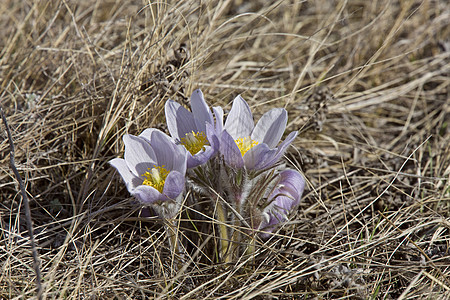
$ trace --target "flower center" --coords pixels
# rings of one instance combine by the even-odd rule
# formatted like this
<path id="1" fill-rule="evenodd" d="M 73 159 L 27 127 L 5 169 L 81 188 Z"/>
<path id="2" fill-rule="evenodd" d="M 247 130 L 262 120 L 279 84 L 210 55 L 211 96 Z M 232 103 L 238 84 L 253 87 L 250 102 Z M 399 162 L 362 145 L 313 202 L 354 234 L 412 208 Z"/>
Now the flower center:
<path id="1" fill-rule="evenodd" d="M 181 144 L 184 145 L 187 150 L 193 155 L 197 154 L 199 151 L 204 150 L 205 146 L 210 144 L 209 143 L 204 132 L 199 132 L 195 133 L 194 131 L 191 132 L 186 134 L 185 137 L 181 138 Z"/>
<path id="2" fill-rule="evenodd" d="M 145 172 L 142 176 L 146 178 L 142 184 L 145 185 L 151 186 L 158 190 L 161 194 L 162 193 L 164 186 L 166 177 L 167 177 L 170 172 L 163 167 L 165 166 L 156 166 L 153 168 L 148 168 L 149 171 Z"/>
<path id="3" fill-rule="evenodd" d="M 253 147 L 257 145 L 258 143 L 257 141 L 253 140 L 249 137 L 245 137 L 243 138 L 239 138 L 236 140 L 235 141 L 242 155 L 243 157 L 245 153 Z"/>

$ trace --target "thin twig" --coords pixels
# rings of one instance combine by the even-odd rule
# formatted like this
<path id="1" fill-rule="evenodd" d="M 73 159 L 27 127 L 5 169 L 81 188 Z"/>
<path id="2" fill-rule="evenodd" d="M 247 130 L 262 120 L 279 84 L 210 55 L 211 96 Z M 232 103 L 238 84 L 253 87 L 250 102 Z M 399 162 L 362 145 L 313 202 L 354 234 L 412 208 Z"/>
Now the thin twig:
<path id="1" fill-rule="evenodd" d="M 11 132 L 4 113 L 2 107 L 0 106 L 1 117 L 5 125 L 6 130 L 10 147 L 10 161 L 11 167 L 14 173 L 19 184 L 25 208 L 25 213 L 27 222 L 27 226 L 30 242 L 32 248 L 33 260 L 34 261 L 33 265 L 36 275 L 36 279 L 37 299 L 42 299 L 42 289 L 41 280 L 40 263 L 34 238 L 29 200 L 21 177 L 15 165 L 15 153 L 14 144 L 12 138 Z"/>

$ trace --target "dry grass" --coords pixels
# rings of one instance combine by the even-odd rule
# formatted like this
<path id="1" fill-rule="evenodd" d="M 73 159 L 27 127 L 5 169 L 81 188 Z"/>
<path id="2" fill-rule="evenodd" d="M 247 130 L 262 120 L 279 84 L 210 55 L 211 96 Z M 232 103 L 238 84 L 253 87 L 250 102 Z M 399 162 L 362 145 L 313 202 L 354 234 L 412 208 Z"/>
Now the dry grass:
<path id="1" fill-rule="evenodd" d="M 243 1 L 184 1 L 156 2 L 115 0 L 97 1 L 6 1 L 0 3 L 0 100 L 11 127 L 16 149 L 16 164 L 24 180 L 31 202 L 34 232 L 40 256 L 45 298 L 194 299 L 311 299 L 343 298 L 357 299 L 442 299 L 450 297 L 450 128 L 450 38 L 450 8 L 445 1 L 325 1 Z M 140 210 L 107 162 L 123 152 L 122 134 L 137 134 L 149 126 L 164 129 L 163 103 L 170 98 L 185 102 L 192 90 L 200 86 L 209 102 L 230 109 L 229 103 L 240 92 L 258 116 L 273 106 L 285 106 L 289 112 L 289 129 L 301 132 L 285 158 L 304 173 L 309 185 L 298 211 L 276 237 L 261 245 L 255 256 L 226 265 L 215 260 L 212 220 L 203 218 L 205 232 L 184 230 L 192 241 L 189 262 L 177 275 L 160 221 L 141 217 Z M 32 258 L 18 184 L 9 166 L 9 146 L 2 126 L 0 145 L 0 263 L 0 298 L 30 298 L 36 296 Z M 186 206 L 184 216 L 194 208 Z"/>

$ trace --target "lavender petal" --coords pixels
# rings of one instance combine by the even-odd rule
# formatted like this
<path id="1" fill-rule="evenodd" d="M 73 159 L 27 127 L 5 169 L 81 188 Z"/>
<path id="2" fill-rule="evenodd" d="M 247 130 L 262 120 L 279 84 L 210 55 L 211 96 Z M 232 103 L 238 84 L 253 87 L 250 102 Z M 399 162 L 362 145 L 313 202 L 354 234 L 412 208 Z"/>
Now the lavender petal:
<path id="1" fill-rule="evenodd" d="M 165 110 L 166 120 L 169 132 L 171 136 L 175 139 L 180 139 L 184 137 L 188 133 L 192 131 L 197 131 L 196 124 L 192 113 L 178 103 L 172 100 L 168 100 L 165 105 Z"/>
<path id="2" fill-rule="evenodd" d="M 206 163 L 215 151 L 213 150 L 215 149 L 210 146 L 205 146 L 205 150 L 203 150 L 194 155 L 191 155 L 188 151 L 187 156 L 187 168 L 190 169 Z"/>
<path id="3" fill-rule="evenodd" d="M 252 133 L 251 138 L 261 143 L 267 144 L 270 148 L 274 148 L 279 142 L 283 134 L 286 127 L 287 121 L 287 111 L 282 108 L 274 108 L 264 114 L 261 118 L 257 123 Z"/>
<path id="4" fill-rule="evenodd" d="M 169 170 L 176 170 L 184 174 L 186 169 L 186 150 L 181 146 L 177 146 L 170 137 L 163 133 L 159 131 L 153 131 L 151 138 L 151 142 L 157 159 L 158 166 L 162 166 Z"/>
<path id="5" fill-rule="evenodd" d="M 219 133 L 215 130 L 214 126 L 210 124 L 206 124 L 206 135 L 209 143 L 212 148 L 213 148 L 214 152 L 220 151 L 219 150 L 219 137 L 221 136 L 221 132 Z"/>
<path id="6" fill-rule="evenodd" d="M 260 169 L 269 167 L 275 164 L 281 157 L 284 153 L 288 146 L 290 145 L 297 135 L 297 131 L 292 131 L 286 138 L 276 149 L 277 150 L 275 155 L 274 155 L 259 167 L 262 168 Z"/>
<path id="7" fill-rule="evenodd" d="M 277 151 L 276 149 L 271 149 L 265 144 L 258 144 L 247 151 L 243 157 L 245 163 L 245 167 L 250 170 L 256 170 L 260 169 L 266 165 L 266 162 L 276 155 Z"/>
<path id="8" fill-rule="evenodd" d="M 241 153 L 232 136 L 225 130 L 224 130 L 221 135 L 219 148 L 220 152 L 223 156 L 226 163 L 232 167 L 237 168 L 242 168 L 244 165 L 244 161 L 242 157 Z"/>
<path id="9" fill-rule="evenodd" d="M 204 132 L 206 131 L 205 124 L 208 123 L 213 124 L 213 117 L 211 112 L 204 99 L 203 94 L 198 88 L 192 94 L 190 99 L 192 112 L 194 117 L 194 120 L 196 125 L 197 131 Z"/>
<path id="10" fill-rule="evenodd" d="M 166 197 L 159 192 L 159 191 L 152 187 L 147 185 L 141 185 L 134 189 L 134 190 L 132 194 L 144 205 L 150 205 L 154 203 L 159 201 L 163 201 Z"/>
<path id="11" fill-rule="evenodd" d="M 303 176 L 298 172 L 294 170 L 285 170 L 280 173 L 280 193 L 290 195 L 295 201 L 291 204 L 294 206 L 299 204 L 302 195 L 304 191 L 305 185 L 305 180 Z"/>
<path id="12" fill-rule="evenodd" d="M 185 185 L 185 179 L 184 175 L 179 172 L 175 171 L 171 171 L 167 177 L 166 178 L 163 190 L 163 194 L 169 199 L 174 200 L 181 194 L 184 189 Z"/>

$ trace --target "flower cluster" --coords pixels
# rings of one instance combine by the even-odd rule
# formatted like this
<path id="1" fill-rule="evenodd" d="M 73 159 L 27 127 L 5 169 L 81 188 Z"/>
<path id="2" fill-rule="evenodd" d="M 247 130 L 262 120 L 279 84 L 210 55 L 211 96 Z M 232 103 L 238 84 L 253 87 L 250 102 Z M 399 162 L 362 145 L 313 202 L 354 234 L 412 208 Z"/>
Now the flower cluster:
<path id="1" fill-rule="evenodd" d="M 191 112 L 173 100 L 166 101 L 165 110 L 167 125 L 170 137 L 154 128 L 147 129 L 138 136 L 128 135 L 123 136 L 125 147 L 124 158 L 113 159 L 110 164 L 117 169 L 126 184 L 128 191 L 144 205 L 153 207 L 160 216 L 167 219 L 173 218 L 180 210 L 186 187 L 191 188 L 200 196 L 210 198 L 213 204 L 222 201 L 215 210 L 220 224 L 238 224 L 248 228 L 249 236 L 254 238 L 258 235 L 264 238 L 270 236 L 273 231 L 288 218 L 289 213 L 298 206 L 304 189 L 305 181 L 301 174 L 295 170 L 285 169 L 280 159 L 287 148 L 296 137 L 297 132 L 292 132 L 280 143 L 287 125 L 287 111 L 282 108 L 274 108 L 264 114 L 255 125 L 250 107 L 240 95 L 235 98 L 228 116 L 224 119 L 224 113 L 221 107 L 208 107 L 200 90 L 195 90 L 190 98 Z M 222 227 L 219 229 L 222 240 L 222 256 L 227 260 L 230 256 L 226 254 L 234 251 L 229 238 L 230 229 Z"/>

